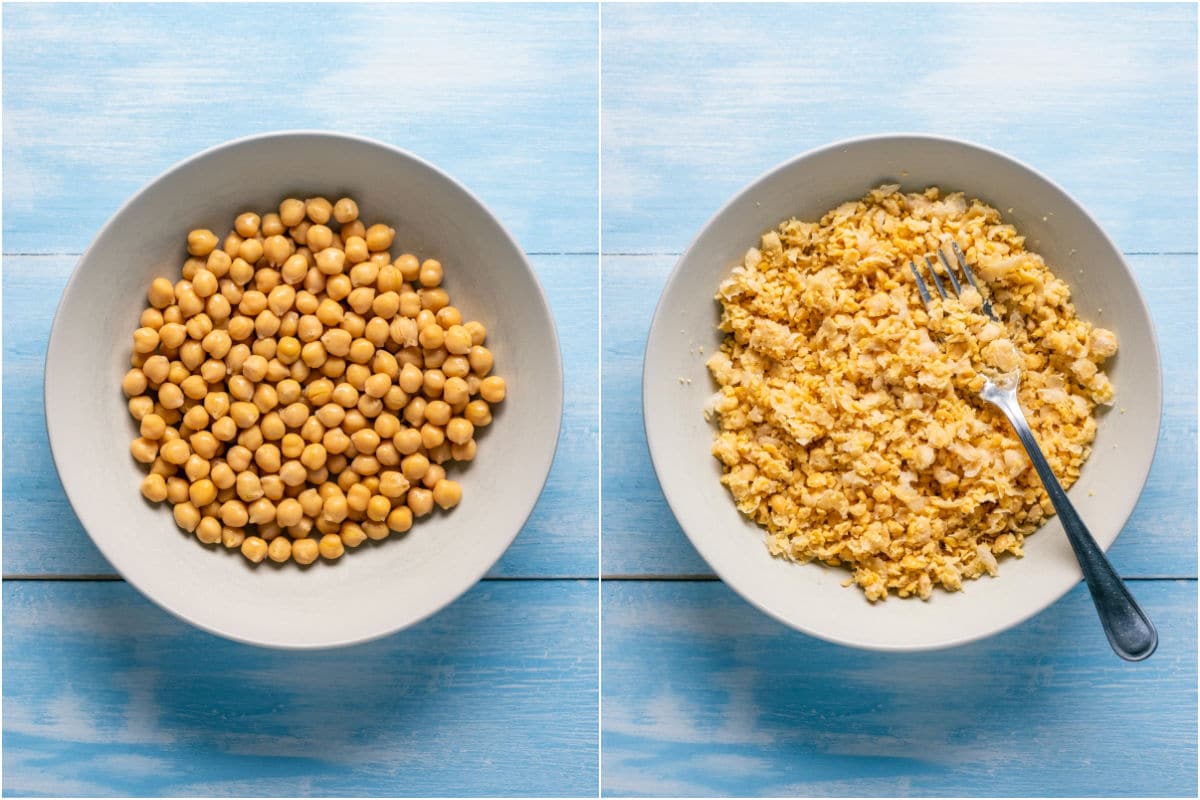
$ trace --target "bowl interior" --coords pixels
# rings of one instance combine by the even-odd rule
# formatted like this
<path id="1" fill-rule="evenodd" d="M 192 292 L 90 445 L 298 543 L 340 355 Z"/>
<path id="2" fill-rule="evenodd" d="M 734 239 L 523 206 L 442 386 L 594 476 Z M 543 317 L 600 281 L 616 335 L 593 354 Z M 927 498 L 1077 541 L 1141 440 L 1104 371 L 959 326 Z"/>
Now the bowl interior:
<path id="1" fill-rule="evenodd" d="M 848 572 L 816 564 L 798 565 L 768 556 L 760 529 L 737 512 L 726 489 L 718 483 L 722 468 L 709 452 L 714 428 L 704 420 L 701 407 L 716 388 L 703 363 L 720 344 L 718 304 L 712 299 L 719 283 L 763 233 L 790 215 L 809 221 L 883 183 L 899 183 L 906 192 L 937 186 L 983 199 L 1027 236 L 1027 247 L 1043 255 L 1054 272 L 1069 284 L 1080 316 L 1117 332 L 1121 351 L 1108 367 L 1117 390 L 1116 407 L 1100 414 L 1094 451 L 1069 495 L 1100 544 L 1106 548 L 1115 540 L 1137 501 L 1154 455 L 1161 406 L 1160 369 L 1152 323 L 1133 279 L 1118 250 L 1086 212 L 1058 187 L 1028 168 L 993 151 L 960 142 L 921 136 L 888 136 L 852 141 L 809 153 L 772 171 L 737 196 L 708 223 L 675 268 L 664 290 L 648 339 L 643 386 L 646 429 L 653 462 L 668 502 L 693 544 L 723 580 L 761 610 L 802 631 L 843 644 L 880 649 L 926 649 L 966 642 L 1004 629 L 1046 608 L 1082 577 L 1057 518 L 1027 539 L 1024 559 L 1002 559 L 998 578 L 966 582 L 963 592 L 936 592 L 930 601 L 892 599 L 872 606 L 856 588 L 842 588 Z"/>
<path id="2" fill-rule="evenodd" d="M 45 391 L 47 423 L 56 464 L 73 507 L 102 552 L 126 578 L 163 607 L 210 631 L 248 642 L 287 647 L 316 647 L 350 643 L 394 631 L 430 615 L 466 590 L 494 564 L 524 524 L 542 488 L 554 454 L 561 414 L 562 376 L 556 329 L 539 285 L 518 246 L 473 195 L 424 162 L 380 143 L 329 134 L 273 134 L 230 143 L 186 161 L 149 185 L 116 214 L 82 258 L 60 304 L 48 348 Z M 494 424 L 480 432 L 478 455 L 472 463 L 448 469 L 463 482 L 463 500 L 457 509 L 421 520 L 404 536 L 365 545 L 333 564 L 252 566 L 235 551 L 203 546 L 175 526 L 168 506 L 145 503 L 137 489 L 144 471 L 129 457 L 129 441 L 137 433 L 119 386 L 149 281 L 160 274 L 177 280 L 188 229 L 207 226 L 223 238 L 240 210 L 271 210 L 286 196 L 308 197 L 318 193 L 334 199 L 347 194 L 357 199 L 366 223 L 387 222 L 397 230 L 393 254 L 406 251 L 442 260 L 446 271 L 445 287 L 466 318 L 484 322 L 498 372 L 509 384 L 508 398 L 497 411 Z"/>

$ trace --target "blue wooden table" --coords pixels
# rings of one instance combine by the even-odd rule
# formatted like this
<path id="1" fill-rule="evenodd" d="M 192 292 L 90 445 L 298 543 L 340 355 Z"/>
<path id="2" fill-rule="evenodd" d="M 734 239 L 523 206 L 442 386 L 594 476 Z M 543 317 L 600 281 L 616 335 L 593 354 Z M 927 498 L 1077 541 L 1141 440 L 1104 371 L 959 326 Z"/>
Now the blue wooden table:
<path id="1" fill-rule="evenodd" d="M 393 795 L 595 795 L 598 783 L 597 564 L 598 327 L 597 270 L 597 7 L 591 6 L 270 6 L 9 5 L 4 9 L 3 476 L 4 578 L 3 789 L 6 794 Z M 324 653 L 278 653 L 234 644 L 194 630 L 158 609 L 118 578 L 75 520 L 51 466 L 41 408 L 42 361 L 52 314 L 74 262 L 107 217 L 134 191 L 177 160 L 232 137 L 285 128 L 327 128 L 378 138 L 430 159 L 478 193 L 530 254 L 557 319 L 565 366 L 565 417 L 553 472 L 532 519 L 490 576 L 455 604 L 411 630 L 365 646 Z"/>
<path id="2" fill-rule="evenodd" d="M 1196 11 L 1194 5 L 1018 6 L 947 5 L 787 6 L 606 5 L 602 10 L 603 406 L 602 783 L 610 795 L 1195 795 L 1197 790 L 1196 395 Z M 640 420 L 640 360 L 654 304 L 673 262 L 705 220 L 742 186 L 778 162 L 838 138 L 886 131 L 924 131 L 966 138 L 996 147 L 1048 173 L 1091 210 L 1126 253 L 1156 319 L 1166 374 L 1163 425 L 1155 465 L 1139 507 L 1110 554 L 1160 628 L 1161 647 L 1149 662 L 1128 666 L 1109 652 L 1082 585 L 1037 618 L 987 641 L 946 652 L 900 656 L 853 651 L 797 634 L 755 611 L 718 581 L 688 543 L 665 504 L 649 463 Z"/>

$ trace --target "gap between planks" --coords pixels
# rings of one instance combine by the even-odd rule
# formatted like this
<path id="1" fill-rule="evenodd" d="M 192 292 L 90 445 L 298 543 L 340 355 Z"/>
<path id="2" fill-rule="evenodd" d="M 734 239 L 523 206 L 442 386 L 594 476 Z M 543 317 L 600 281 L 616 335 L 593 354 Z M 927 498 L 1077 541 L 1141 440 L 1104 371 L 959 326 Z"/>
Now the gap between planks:
<path id="1" fill-rule="evenodd" d="M 19 574 L 3 575 L 3 582 L 17 582 L 21 581 L 36 582 L 125 582 L 121 575 L 98 573 L 96 574 L 62 575 L 48 574 Z M 597 576 L 486 576 L 481 579 L 482 582 L 541 582 L 564 581 L 598 581 Z"/>

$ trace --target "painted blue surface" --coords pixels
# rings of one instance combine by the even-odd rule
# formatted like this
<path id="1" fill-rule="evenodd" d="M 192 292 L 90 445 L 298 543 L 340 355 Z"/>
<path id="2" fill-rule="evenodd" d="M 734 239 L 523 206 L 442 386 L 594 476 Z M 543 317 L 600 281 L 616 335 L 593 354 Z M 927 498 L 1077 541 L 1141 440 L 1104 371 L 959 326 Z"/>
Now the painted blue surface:
<path id="1" fill-rule="evenodd" d="M 598 152 L 597 9 L 595 5 L 112 5 L 8 6 L 4 9 L 3 517 L 4 535 L 4 793 L 50 795 L 595 795 L 598 785 L 597 564 L 598 328 L 597 265 Z M 370 645 L 326 653 L 290 654 L 243 647 L 203 634 L 163 613 L 113 575 L 68 508 L 49 459 L 41 410 L 42 360 L 52 315 L 71 268 L 102 223 L 138 188 L 181 158 L 233 137 L 285 128 L 327 128 L 378 138 L 426 157 L 476 192 L 530 254 L 555 316 L 563 351 L 565 415 L 553 472 L 532 517 L 489 579 L 424 624 Z"/>
<path id="2" fill-rule="evenodd" d="M 603 587 L 603 785 L 608 795 L 733 796 L 1196 796 L 1196 596 L 1195 581 L 1138 581 L 1134 588 L 1148 613 L 1157 621 L 1163 642 L 1152 659 L 1131 667 L 1110 652 L 1083 586 L 1031 621 L 985 641 L 947 651 L 905 655 L 852 651 L 799 634 L 756 611 L 719 582 L 604 582 Z"/>
<path id="3" fill-rule="evenodd" d="M 605 5 L 602 11 L 603 573 L 617 579 L 603 584 L 602 784 L 610 795 L 1196 795 L 1196 133 L 1196 9 L 1194 5 Z M 1166 371 L 1163 427 L 1153 471 L 1135 514 L 1111 553 L 1127 575 L 1161 631 L 1160 651 L 1143 665 L 1125 665 L 1109 652 L 1082 586 L 1040 616 L 995 638 L 960 649 L 906 657 L 847 650 L 792 632 L 754 610 L 717 581 L 679 579 L 712 574 L 671 517 L 649 463 L 641 422 L 641 357 L 653 309 L 672 265 L 706 220 L 736 191 L 779 162 L 837 139 L 888 131 L 922 131 L 980 141 L 1034 165 L 1079 198 L 1124 250 L 1155 317 Z"/>
<path id="4" fill-rule="evenodd" d="M 6 795 L 394 796 L 399 795 L 595 795 L 597 714 L 596 585 L 594 581 L 484 581 L 440 614 L 401 634 L 347 650 L 302 653 L 260 650 L 199 632 L 152 606 L 123 581 L 48 582 L 14 581 L 4 584 L 4 790 Z"/>

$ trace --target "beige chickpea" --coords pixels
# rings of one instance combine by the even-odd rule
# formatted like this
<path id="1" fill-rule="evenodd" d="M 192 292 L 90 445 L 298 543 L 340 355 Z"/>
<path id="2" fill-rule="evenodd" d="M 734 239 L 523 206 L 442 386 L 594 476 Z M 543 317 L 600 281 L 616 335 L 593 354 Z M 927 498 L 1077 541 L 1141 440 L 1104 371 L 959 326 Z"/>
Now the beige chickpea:
<path id="1" fill-rule="evenodd" d="M 450 301 L 448 293 L 442 288 L 423 288 L 418 291 L 422 307 L 433 315 L 433 321 L 445 329 L 449 328 L 452 323 L 448 320 L 444 322 L 442 313 L 447 308 Z M 451 313 L 456 314 L 460 320 L 462 315 L 457 315 L 456 309 L 451 309 Z"/>
<path id="2" fill-rule="evenodd" d="M 428 422 L 436 426 L 445 426 L 450 420 L 452 413 L 451 406 L 442 400 L 434 400 L 426 404 L 424 416 Z"/>
<path id="3" fill-rule="evenodd" d="M 146 327 L 142 327 L 135 330 L 133 337 L 133 348 L 136 353 L 144 354 L 153 353 L 158 347 L 160 343 L 160 339 L 159 332 L 152 328 Z"/>
<path id="4" fill-rule="evenodd" d="M 291 556 L 298 564 L 305 565 L 309 565 L 316 561 L 320 553 L 318 543 L 312 539 L 306 538 L 301 538 L 291 542 Z"/>
<path id="5" fill-rule="evenodd" d="M 264 237 L 268 237 L 283 235 L 286 231 L 286 227 L 283 223 L 279 215 L 275 213 L 268 213 L 262 217 L 261 228 L 261 233 Z"/>
<path id="6" fill-rule="evenodd" d="M 166 429 L 166 424 L 162 417 L 156 414 L 151 413 L 143 417 L 140 423 L 140 433 L 143 439 L 156 440 L 162 439 Z"/>
<path id="7" fill-rule="evenodd" d="M 374 398 L 382 398 L 392 386 L 392 380 L 387 374 L 381 373 L 377 373 L 366 379 L 364 387 L 365 394 Z"/>
<path id="8" fill-rule="evenodd" d="M 431 350 L 437 350 L 443 346 L 445 339 L 445 331 L 439 326 L 434 323 L 425 326 L 421 329 L 418 337 L 421 347 L 428 351 Z"/>
<path id="9" fill-rule="evenodd" d="M 245 504 L 238 500 L 231 500 L 225 502 L 221 505 L 219 515 L 223 523 L 228 526 L 238 528 L 244 527 L 248 522 L 248 512 Z"/>
<path id="10" fill-rule="evenodd" d="M 165 479 L 160 474 L 150 473 L 143 480 L 140 487 L 142 495 L 148 500 L 155 502 L 161 502 L 167 498 L 167 488 Z"/>
<path id="11" fill-rule="evenodd" d="M 438 426 L 426 422 L 420 429 L 422 444 L 427 450 L 435 448 L 442 444 L 445 440 L 445 433 L 444 429 Z"/>
<path id="12" fill-rule="evenodd" d="M 268 547 L 268 555 L 271 560 L 277 563 L 283 563 L 288 561 L 292 556 L 293 547 L 291 542 L 287 537 L 279 536 L 271 541 Z"/>
<path id="13" fill-rule="evenodd" d="M 250 503 L 247 509 L 248 521 L 261 526 L 265 523 L 269 523 L 275 521 L 275 505 L 270 499 L 263 497 Z M 263 536 L 261 529 L 259 534 Z"/>
<path id="14" fill-rule="evenodd" d="M 217 489 L 211 480 L 204 478 L 191 483 L 189 490 L 189 498 L 192 504 L 199 508 L 207 505 L 215 500 L 217 495 Z"/>
<path id="15" fill-rule="evenodd" d="M 366 233 L 365 240 L 368 247 L 371 251 L 385 251 L 390 247 L 394 239 L 395 230 L 383 224 L 374 224 L 367 228 Z"/>
<path id="16" fill-rule="evenodd" d="M 445 434 L 447 440 L 454 444 L 463 444 L 473 438 L 474 434 L 474 425 L 468 420 L 461 417 L 455 417 L 446 425 Z"/>
<path id="17" fill-rule="evenodd" d="M 443 279 L 443 271 L 442 264 L 438 261 L 434 259 L 428 259 L 421 263 L 419 273 L 417 278 L 422 286 L 429 288 L 436 287 L 440 285 Z"/>
<path id="18" fill-rule="evenodd" d="M 346 547 L 354 548 L 359 546 L 368 538 L 366 533 L 358 523 L 351 521 L 347 521 L 342 524 L 339 535 L 343 543 Z"/>
<path id="19" fill-rule="evenodd" d="M 415 427 L 419 427 L 424 421 L 424 414 L 427 403 L 424 397 L 413 397 L 403 410 L 403 417 L 406 422 Z"/>
<path id="20" fill-rule="evenodd" d="M 479 392 L 482 398 L 490 404 L 494 404 L 503 401 L 506 395 L 506 385 L 504 380 L 498 376 L 490 376 L 482 380 L 480 385 Z"/>
<path id="21" fill-rule="evenodd" d="M 415 482 L 420 480 L 431 465 L 427 457 L 419 453 L 414 453 L 405 457 L 401 463 L 401 471 L 404 477 L 411 482 Z"/>
<path id="22" fill-rule="evenodd" d="M 280 451 L 276 445 L 269 443 L 264 443 L 256 449 L 254 456 L 254 460 L 257 466 L 265 473 L 277 473 L 281 467 L 282 461 Z"/>
<path id="23" fill-rule="evenodd" d="M 261 484 L 259 476 L 252 472 L 246 471 L 237 475 L 236 484 L 237 495 L 244 501 L 251 502 L 262 497 L 264 493 Z"/>
<path id="24" fill-rule="evenodd" d="M 455 444 L 451 445 L 451 456 L 454 460 L 461 461 L 469 461 L 473 460 L 476 454 L 477 445 L 475 440 L 472 439 L 463 444 Z"/>
<path id="25" fill-rule="evenodd" d="M 263 243 L 255 238 L 245 239 L 239 246 L 237 257 L 251 267 L 251 272 L 249 276 L 246 276 L 246 281 L 237 281 L 243 284 L 253 276 L 253 269 L 252 265 L 256 264 L 262 259 L 264 250 Z M 231 276 L 236 265 L 236 261 L 231 267 Z M 239 274 L 243 274 L 245 270 L 239 270 Z"/>
<path id="26" fill-rule="evenodd" d="M 217 237 L 211 230 L 205 229 L 196 229 L 188 233 L 187 240 L 187 250 L 190 255 L 199 257 L 206 256 L 215 249 L 218 243 Z"/>
<path id="27" fill-rule="evenodd" d="M 241 529 L 236 529 L 225 526 L 221 526 L 221 544 L 228 549 L 237 549 L 241 547 L 246 537 L 245 531 Z"/>
<path id="28" fill-rule="evenodd" d="M 166 480 L 168 493 L 167 500 L 171 504 L 176 505 L 189 502 L 188 496 L 189 496 L 190 483 L 185 479 L 177 477 L 170 477 Z"/>
<path id="29" fill-rule="evenodd" d="M 446 479 L 446 470 L 438 464 L 432 464 L 423 477 L 420 483 L 426 488 L 433 489 L 439 481 Z"/>
<path id="30" fill-rule="evenodd" d="M 178 322 L 165 322 L 162 328 L 159 329 L 160 343 L 161 346 L 168 349 L 177 349 L 183 345 L 187 338 L 187 330 L 186 326 Z"/>
<path id="31" fill-rule="evenodd" d="M 322 536 L 318 546 L 319 552 L 322 557 L 329 560 L 335 560 L 343 555 L 344 551 L 344 544 L 340 536 L 336 533 L 330 533 Z"/>
<path id="32" fill-rule="evenodd" d="M 293 198 L 287 198 L 281 202 L 278 212 L 281 223 L 288 228 L 294 227 L 304 220 L 305 212 L 305 203 L 299 199 Z"/>
<path id="33" fill-rule="evenodd" d="M 280 465 L 278 473 L 280 478 L 286 486 L 291 487 L 302 486 L 307 479 L 307 471 L 303 465 L 297 460 L 290 460 Z"/>
<path id="34" fill-rule="evenodd" d="M 306 212 L 307 216 L 314 224 L 323 225 L 327 223 L 332 216 L 333 210 L 333 206 L 326 198 L 318 196 L 318 197 L 311 198 L 306 201 Z"/>
<path id="35" fill-rule="evenodd" d="M 293 249 L 292 243 L 286 237 L 279 235 L 268 236 L 263 243 L 263 255 L 269 265 L 276 267 L 282 266 L 292 253 Z"/>
<path id="36" fill-rule="evenodd" d="M 173 513 L 176 524 L 181 528 L 189 532 L 194 531 L 199 523 L 201 518 L 200 510 L 191 502 L 181 502 L 174 505 Z"/>
<path id="37" fill-rule="evenodd" d="M 393 470 L 386 470 L 381 473 L 379 477 L 379 485 L 378 490 L 380 494 L 387 498 L 395 499 L 401 498 L 410 487 L 410 482 L 401 472 Z"/>
<path id="38" fill-rule="evenodd" d="M 133 397 L 128 400 L 127 407 L 132 418 L 138 421 L 147 414 L 153 412 L 154 408 L 154 399 L 148 396 L 144 395 L 143 396 Z"/>
<path id="39" fill-rule="evenodd" d="M 387 516 L 390 512 L 391 508 L 391 501 L 386 497 L 379 494 L 372 496 L 367 506 L 366 513 L 369 520 L 380 522 L 386 520 Z"/>
<path id="40" fill-rule="evenodd" d="M 483 346 L 476 345 L 471 347 L 468 353 L 468 357 L 472 371 L 481 377 L 487 376 L 493 366 L 493 357 L 491 352 Z"/>
<path id="41" fill-rule="evenodd" d="M 220 491 L 235 486 L 236 482 L 236 475 L 226 462 L 222 462 L 213 463 L 210 472 L 210 478 Z"/>
<path id="42" fill-rule="evenodd" d="M 471 335 L 463 325 L 453 325 L 445 332 L 444 343 L 446 348 L 451 354 L 458 355 L 464 355 L 468 354 L 472 347 L 471 342 Z"/>
<path id="43" fill-rule="evenodd" d="M 345 239 L 345 254 L 348 261 L 353 264 L 358 265 L 369 265 L 374 268 L 377 276 L 379 266 L 368 260 L 370 256 L 368 244 L 364 238 L 353 234 Z"/>
<path id="44" fill-rule="evenodd" d="M 462 492 L 460 484 L 452 480 L 442 479 L 433 487 L 433 499 L 436 504 L 443 509 L 449 509 L 459 504 L 462 496 Z"/>
<path id="45" fill-rule="evenodd" d="M 372 495 L 371 489 L 360 481 L 350 485 L 345 489 L 346 493 L 347 504 L 351 513 L 365 513 Z"/>
<path id="46" fill-rule="evenodd" d="M 336 201 L 332 208 L 332 215 L 334 220 L 338 223 L 343 225 L 352 222 L 358 218 L 359 212 L 358 206 L 354 200 L 348 197 L 343 197 Z"/>
<path id="47" fill-rule="evenodd" d="M 433 510 L 433 496 L 431 490 L 415 487 L 409 490 L 406 496 L 406 504 L 416 518 L 428 515 Z"/>
<path id="48" fill-rule="evenodd" d="M 396 448 L 402 455 L 409 456 L 417 453 L 421 446 L 421 438 L 419 430 L 412 428 L 404 428 L 396 433 L 393 439 L 393 443 Z"/>
<path id="49" fill-rule="evenodd" d="M 259 232 L 261 219 L 258 214 L 251 212 L 244 212 L 235 219 L 234 228 L 238 235 L 244 239 L 256 236 Z"/>
<path id="50" fill-rule="evenodd" d="M 285 498 L 280 500 L 276 508 L 276 521 L 281 525 L 289 527 L 298 523 L 304 516 L 304 511 L 300 502 L 294 498 Z"/>
<path id="51" fill-rule="evenodd" d="M 209 477 L 211 470 L 211 461 L 196 454 L 192 454 L 183 466 L 184 472 L 188 479 L 194 482 Z M 201 502 L 196 505 L 204 505 Z"/>
<path id="52" fill-rule="evenodd" d="M 396 506 L 389 514 L 386 520 L 387 527 L 391 530 L 401 534 L 411 529 L 413 522 L 413 512 L 408 506 Z"/>
<path id="53" fill-rule="evenodd" d="M 198 297 L 206 299 L 216 295 L 218 290 L 218 277 L 206 268 L 200 268 L 195 274 L 192 279 L 192 287 L 194 292 Z"/>
<path id="54" fill-rule="evenodd" d="M 185 441 L 181 439 L 174 439 L 164 443 L 160 449 L 161 455 L 166 462 L 173 464 L 177 466 L 181 466 L 187 461 L 191 454 L 191 450 L 189 444 Z"/>
<path id="55" fill-rule="evenodd" d="M 160 309 L 164 309 L 173 304 L 175 300 L 174 288 L 174 284 L 165 278 L 159 277 L 152 281 L 147 293 L 148 302 L 155 308 Z"/>
<path id="56" fill-rule="evenodd" d="M 241 543 L 240 549 L 243 556 L 253 563 L 261 563 L 268 554 L 269 548 L 268 543 L 258 536 L 247 536 Z"/>

